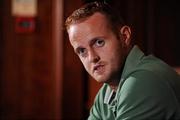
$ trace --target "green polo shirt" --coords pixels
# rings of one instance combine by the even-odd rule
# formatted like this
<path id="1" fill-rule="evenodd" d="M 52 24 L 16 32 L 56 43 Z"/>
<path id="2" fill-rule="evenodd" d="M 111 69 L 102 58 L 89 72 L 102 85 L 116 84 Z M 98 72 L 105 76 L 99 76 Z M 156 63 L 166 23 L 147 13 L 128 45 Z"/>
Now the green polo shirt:
<path id="1" fill-rule="evenodd" d="M 146 56 L 144 54 L 137 46 L 134 46 L 127 58 L 123 70 L 118 88 L 116 92 L 111 89 L 108 84 L 104 84 L 97 94 L 93 105 L 91 109 L 90 114 L 88 120 L 175 120 L 179 120 L 180 118 L 180 76 L 170 67 L 165 63 L 152 55 Z"/>

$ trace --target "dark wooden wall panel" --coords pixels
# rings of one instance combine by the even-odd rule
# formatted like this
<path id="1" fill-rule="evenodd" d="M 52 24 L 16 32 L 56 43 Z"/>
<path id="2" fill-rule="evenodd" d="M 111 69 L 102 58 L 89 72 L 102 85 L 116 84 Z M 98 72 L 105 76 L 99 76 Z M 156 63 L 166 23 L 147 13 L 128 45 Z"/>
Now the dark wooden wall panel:
<path id="1" fill-rule="evenodd" d="M 78 57 L 74 54 L 73 49 L 70 44 L 68 38 L 66 31 L 63 32 L 65 32 L 64 39 L 64 71 L 63 92 L 63 115 L 64 120 L 77 120 L 84 119 L 84 114 L 85 116 L 83 109 L 84 104 L 83 97 L 83 92 L 84 92 L 83 88 L 84 84 L 83 84 L 86 79 L 83 78 L 84 69 L 83 68 L 81 63 L 80 62 Z M 73 11 L 77 8 L 82 5 L 82 2 L 79 0 L 73 1 L 75 0 L 65 0 L 64 3 L 64 18 L 65 18 L 70 15 L 72 11 Z"/>
<path id="2" fill-rule="evenodd" d="M 48 0 L 38 1 L 38 13 L 35 19 L 36 23 L 36 27 L 34 33 L 15 33 L 15 17 L 11 13 L 11 0 L 3 0 L 2 11 L 2 17 L 1 21 L 2 27 L 1 29 L 2 33 L 0 37 L 2 38 L 1 43 L 3 52 L 2 54 L 2 61 L 3 65 L 1 69 L 1 98 L 0 108 L 2 112 L 1 113 L 1 119 L 8 119 L 12 120 L 17 119 L 54 119 L 59 118 L 60 113 L 57 113 L 57 107 L 60 107 L 56 96 L 59 96 L 59 92 L 60 88 L 56 83 L 60 83 L 55 76 L 56 72 L 55 68 L 55 64 L 56 58 L 54 52 L 56 48 L 53 37 L 52 29 L 57 29 L 52 27 L 53 13 L 53 1 Z"/>

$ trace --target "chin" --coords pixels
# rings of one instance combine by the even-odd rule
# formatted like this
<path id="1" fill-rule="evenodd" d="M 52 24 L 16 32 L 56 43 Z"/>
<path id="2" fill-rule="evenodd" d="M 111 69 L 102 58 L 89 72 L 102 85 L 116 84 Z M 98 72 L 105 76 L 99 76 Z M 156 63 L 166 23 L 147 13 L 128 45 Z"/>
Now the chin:
<path id="1" fill-rule="evenodd" d="M 99 80 L 97 79 L 95 80 L 99 83 L 105 83 L 105 81 L 103 80 Z"/>
<path id="2" fill-rule="evenodd" d="M 101 76 L 102 77 L 94 77 L 95 80 L 99 83 L 107 83 L 107 81 L 108 79 Z"/>

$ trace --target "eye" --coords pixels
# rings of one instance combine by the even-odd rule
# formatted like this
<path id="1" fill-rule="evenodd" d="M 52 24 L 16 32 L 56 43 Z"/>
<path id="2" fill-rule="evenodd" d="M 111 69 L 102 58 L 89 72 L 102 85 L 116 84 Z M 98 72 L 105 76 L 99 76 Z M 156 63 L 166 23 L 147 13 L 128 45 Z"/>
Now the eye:
<path id="1" fill-rule="evenodd" d="M 77 50 L 77 54 L 82 57 L 85 57 L 87 54 L 87 50 L 84 48 L 78 48 Z"/>
<path id="2" fill-rule="evenodd" d="M 105 42 L 105 41 L 101 39 L 97 39 L 95 42 L 95 45 L 98 47 L 100 47 L 104 46 Z"/>

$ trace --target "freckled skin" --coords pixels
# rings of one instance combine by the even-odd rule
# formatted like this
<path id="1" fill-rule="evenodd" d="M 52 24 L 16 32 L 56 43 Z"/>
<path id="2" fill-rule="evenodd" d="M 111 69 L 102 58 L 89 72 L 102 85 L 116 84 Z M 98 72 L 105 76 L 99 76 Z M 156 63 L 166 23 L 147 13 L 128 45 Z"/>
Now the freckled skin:
<path id="1" fill-rule="evenodd" d="M 77 53 L 80 59 L 88 73 L 96 80 L 99 82 L 103 83 L 107 83 L 114 87 L 118 86 L 118 85 L 120 78 L 121 73 L 121 69 L 123 66 L 126 57 L 129 51 L 129 47 L 126 47 L 129 45 L 127 41 L 129 41 L 129 37 L 128 34 L 130 34 L 129 29 L 125 29 L 121 34 L 122 28 L 120 28 L 119 33 L 119 37 L 112 32 L 104 15 L 100 13 L 97 12 L 87 19 L 86 20 L 79 23 L 72 24 L 68 30 L 69 38 L 71 44 L 75 51 L 80 48 L 81 52 L 82 51 L 83 55 Z M 94 67 L 99 65 L 95 71 Z M 93 42 L 91 42 L 95 39 L 97 39 L 97 41 Z M 81 49 L 83 48 L 83 52 Z"/>

